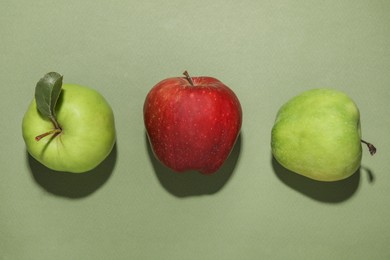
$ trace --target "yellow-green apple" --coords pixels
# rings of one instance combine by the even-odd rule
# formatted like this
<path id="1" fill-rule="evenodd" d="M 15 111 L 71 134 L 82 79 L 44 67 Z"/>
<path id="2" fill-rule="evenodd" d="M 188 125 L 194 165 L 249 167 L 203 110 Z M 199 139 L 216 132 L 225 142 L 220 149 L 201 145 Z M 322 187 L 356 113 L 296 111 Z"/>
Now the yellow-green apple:
<path id="1" fill-rule="evenodd" d="M 153 151 L 158 160 L 171 169 L 177 172 L 181 172 L 189 170 L 196 170 L 204 174 L 211 174 L 216 172 L 222 165 L 229 155 L 238 137 L 242 122 L 242 111 L 240 103 L 234 92 L 219 80 L 211 77 L 190 77 L 188 73 L 184 72 L 185 77 L 177 77 L 165 79 L 154 86 L 148 94 L 144 103 L 144 121 L 148 137 Z"/>
<path id="2" fill-rule="evenodd" d="M 283 166 L 292 171 L 315 180 L 324 181 L 335 181 L 345 179 L 357 171 L 360 166 L 362 157 L 362 151 L 361 142 L 365 143 L 368 147 L 372 155 L 376 150 L 374 146 L 361 139 L 360 116 L 358 108 L 352 99 L 348 97 L 345 93 L 332 89 L 313 89 L 304 92 L 290 100 L 281 107 L 277 114 L 271 136 L 271 147 L 274 158 Z"/>
<path id="3" fill-rule="evenodd" d="M 52 170 L 79 173 L 91 170 L 101 163 L 108 155 L 111 151 L 115 142 L 115 128 L 114 115 L 110 106 L 103 96 L 93 89 L 73 84 L 66 84 L 62 85 L 62 75 L 52 72 L 47 74 L 37 83 L 35 91 L 35 97 L 29 106 L 27 111 L 24 116 L 22 124 L 22 132 L 27 150 L 31 156 L 44 165 Z"/>

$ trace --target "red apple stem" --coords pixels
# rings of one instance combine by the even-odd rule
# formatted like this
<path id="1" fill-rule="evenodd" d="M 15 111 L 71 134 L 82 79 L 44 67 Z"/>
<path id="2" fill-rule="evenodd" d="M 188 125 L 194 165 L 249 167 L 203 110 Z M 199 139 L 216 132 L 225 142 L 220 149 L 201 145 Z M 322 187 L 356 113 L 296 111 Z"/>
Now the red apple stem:
<path id="1" fill-rule="evenodd" d="M 52 134 L 56 135 L 60 133 L 61 133 L 62 130 L 58 128 L 52 130 L 37 136 L 35 138 L 36 141 L 40 141 L 43 138 L 50 135 L 54 135 Z"/>
<path id="2" fill-rule="evenodd" d="M 371 155 L 374 155 L 376 152 L 376 147 L 372 144 L 361 139 L 361 142 L 367 145 L 368 148 Z"/>
<path id="3" fill-rule="evenodd" d="M 187 80 L 188 80 L 191 86 L 194 86 L 193 80 L 192 79 L 187 71 L 184 71 L 183 75 L 185 75 Z"/>

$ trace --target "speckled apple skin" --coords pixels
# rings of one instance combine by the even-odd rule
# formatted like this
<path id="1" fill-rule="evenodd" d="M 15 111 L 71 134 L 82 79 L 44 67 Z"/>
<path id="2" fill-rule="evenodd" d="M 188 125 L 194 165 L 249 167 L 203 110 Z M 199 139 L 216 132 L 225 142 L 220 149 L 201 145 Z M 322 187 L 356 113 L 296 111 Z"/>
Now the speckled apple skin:
<path id="1" fill-rule="evenodd" d="M 144 122 L 152 149 L 159 161 L 176 172 L 182 172 L 190 170 L 196 170 L 204 174 L 211 174 L 216 172 L 222 165 L 229 155 L 239 134 L 242 122 L 242 111 L 240 103 L 234 92 L 217 79 L 210 77 L 192 77 L 193 87 L 186 78 L 177 77 L 164 80 L 160 82 L 151 89 L 146 98 L 144 105 Z"/>
<path id="2" fill-rule="evenodd" d="M 362 154 L 361 142 L 360 119 L 359 111 L 355 103 L 345 94 L 339 91 L 331 89 L 315 89 L 304 92 L 300 95 L 293 98 L 282 106 L 278 112 L 272 131 L 271 138 L 271 147 L 274 158 L 283 166 L 292 171 L 310 178 L 321 181 L 335 181 L 344 179 L 350 176 L 357 171 L 360 166 Z"/>

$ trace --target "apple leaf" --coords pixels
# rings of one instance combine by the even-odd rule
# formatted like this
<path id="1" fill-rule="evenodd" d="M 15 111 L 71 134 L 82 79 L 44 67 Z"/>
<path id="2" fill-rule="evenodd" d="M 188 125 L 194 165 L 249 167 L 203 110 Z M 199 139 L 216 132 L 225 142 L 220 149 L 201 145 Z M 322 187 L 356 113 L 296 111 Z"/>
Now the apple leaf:
<path id="1" fill-rule="evenodd" d="M 48 117 L 53 120 L 55 120 L 55 107 L 61 91 L 62 83 L 63 76 L 58 73 L 54 72 L 49 72 L 42 78 L 38 82 L 35 89 L 35 97 L 38 110 L 43 116 Z"/>

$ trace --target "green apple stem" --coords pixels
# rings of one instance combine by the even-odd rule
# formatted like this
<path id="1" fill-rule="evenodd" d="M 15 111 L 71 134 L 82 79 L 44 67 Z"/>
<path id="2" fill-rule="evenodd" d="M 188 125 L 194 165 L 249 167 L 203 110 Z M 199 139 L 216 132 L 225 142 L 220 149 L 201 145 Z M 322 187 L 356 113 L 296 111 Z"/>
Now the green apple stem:
<path id="1" fill-rule="evenodd" d="M 54 129 L 45 133 L 42 134 L 35 137 L 35 140 L 38 141 L 47 136 L 52 135 L 56 135 L 62 132 L 62 130 L 57 128 L 55 129 Z"/>
<path id="2" fill-rule="evenodd" d="M 184 71 L 183 75 L 185 75 L 187 80 L 188 80 L 191 86 L 194 86 L 193 80 L 192 79 L 187 71 Z"/>
<path id="3" fill-rule="evenodd" d="M 372 144 L 361 139 L 361 142 L 367 145 L 368 148 L 371 155 L 374 155 L 376 152 L 376 147 Z"/>
<path id="4" fill-rule="evenodd" d="M 39 135 L 35 137 L 35 140 L 38 141 L 47 136 L 52 135 L 57 135 L 62 132 L 62 129 L 59 124 L 55 117 L 56 116 L 51 116 L 50 118 L 54 126 L 54 129 L 47 132 Z"/>
<path id="5" fill-rule="evenodd" d="M 55 128 L 56 129 L 60 129 L 61 131 L 61 128 L 57 120 L 55 115 L 53 113 L 53 115 L 49 117 L 53 124 Z"/>

